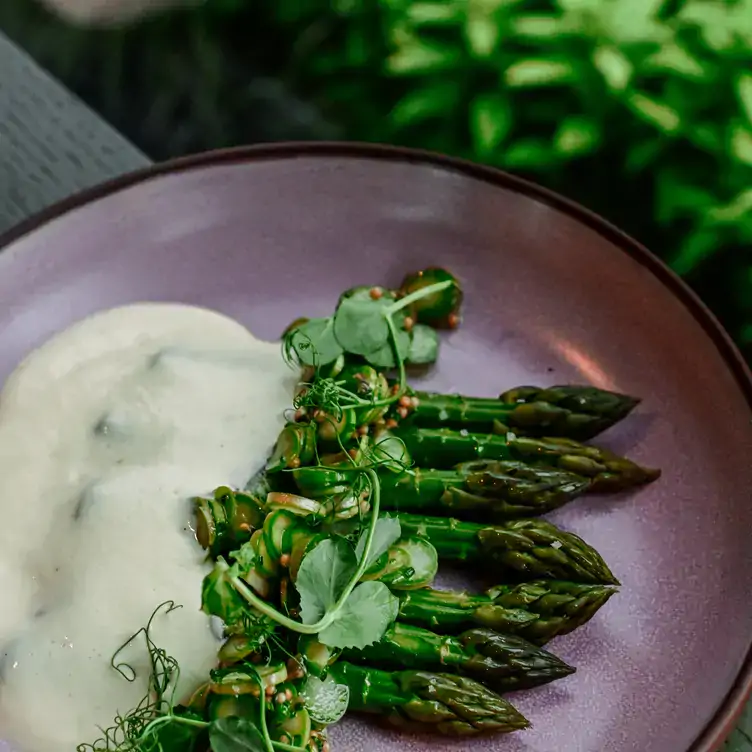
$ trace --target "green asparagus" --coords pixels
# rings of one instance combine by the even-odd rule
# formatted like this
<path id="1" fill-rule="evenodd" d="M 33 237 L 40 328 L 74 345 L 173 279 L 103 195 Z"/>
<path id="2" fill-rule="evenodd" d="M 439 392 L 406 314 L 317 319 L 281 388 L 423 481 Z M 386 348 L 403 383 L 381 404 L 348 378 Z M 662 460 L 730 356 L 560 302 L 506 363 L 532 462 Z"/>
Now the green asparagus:
<path id="1" fill-rule="evenodd" d="M 330 673 L 336 681 L 349 687 L 350 692 L 349 709 L 382 715 L 393 724 L 401 727 L 433 731 L 450 736 L 467 736 L 487 732 L 510 732 L 526 728 L 530 724 L 510 703 L 479 683 L 466 677 L 415 670 L 389 672 L 339 661 L 331 668 Z"/>
<path id="2" fill-rule="evenodd" d="M 482 433 L 505 433 L 510 430 L 531 436 L 561 436 L 583 441 L 592 438 L 626 417 L 640 401 L 632 397 L 585 386 L 558 386 L 545 389 L 534 387 L 520 387 L 505 392 L 498 398 L 479 398 L 420 391 L 410 393 L 415 399 L 409 407 L 405 425 L 413 425 L 421 427 L 462 429 Z"/>
<path id="3" fill-rule="evenodd" d="M 574 669 L 552 654 L 515 635 L 502 634 L 487 628 L 470 629 L 456 637 L 439 635 L 426 629 L 396 622 L 380 641 L 359 651 L 345 650 L 342 658 L 357 663 L 367 663 L 394 669 L 412 669 L 455 672 L 472 678 L 500 693 L 530 688 L 553 681 L 574 673 Z"/>
<path id="4" fill-rule="evenodd" d="M 503 585 L 481 594 L 433 590 L 429 588 L 398 594 L 400 601 L 399 620 L 448 633 L 455 633 L 472 626 L 488 627 L 501 632 L 512 632 L 538 645 L 542 645 L 559 635 L 567 634 L 588 622 L 616 591 L 614 587 L 602 585 L 590 585 L 553 580 L 527 582 L 517 585 Z"/>
<path id="5" fill-rule="evenodd" d="M 433 514 L 449 513 L 486 519 L 508 519 L 540 515 L 564 505 L 592 487 L 592 479 L 561 469 L 511 460 L 480 460 L 461 464 L 452 470 L 414 468 L 399 474 L 382 473 L 382 508 Z"/>
<path id="6" fill-rule="evenodd" d="M 599 553 L 575 534 L 563 531 L 551 523 L 538 519 L 513 520 L 497 525 L 484 525 L 452 519 L 399 513 L 398 518 L 404 535 L 416 535 L 426 537 L 437 550 L 440 559 L 475 562 L 488 567 L 491 562 L 499 569 L 498 573 L 515 574 L 524 578 L 568 579 L 585 583 L 619 584 Z"/>
<path id="7" fill-rule="evenodd" d="M 267 463 L 267 472 L 275 472 L 301 466 L 313 461 L 315 454 L 315 449 L 317 434 L 315 423 L 287 423 L 280 434 L 272 454 Z"/>
<path id="8" fill-rule="evenodd" d="M 486 595 L 496 603 L 507 608 L 524 608 L 538 615 L 538 619 L 523 630 L 524 637 L 537 644 L 544 644 L 555 637 L 572 632 L 590 620 L 595 614 L 617 591 L 616 587 L 605 585 L 589 585 L 565 581 L 542 580 L 510 585 L 500 585 L 487 591 Z"/>
<path id="9" fill-rule="evenodd" d="M 660 474 L 659 470 L 644 468 L 607 450 L 564 438 L 541 438 L 523 437 L 510 433 L 504 436 L 493 434 L 484 435 L 446 429 L 404 428 L 394 431 L 404 442 L 416 465 L 442 469 L 450 469 L 459 463 L 477 460 L 516 460 L 529 463 L 550 465 L 591 479 L 590 490 L 596 492 L 619 491 L 656 480 Z"/>
<path id="10" fill-rule="evenodd" d="M 214 557 L 226 553 L 248 540 L 253 530 L 262 526 L 265 515 L 262 502 L 254 494 L 237 491 L 223 486 L 216 489 L 212 497 L 200 497 L 195 500 L 196 537 L 201 546 L 209 551 Z"/>

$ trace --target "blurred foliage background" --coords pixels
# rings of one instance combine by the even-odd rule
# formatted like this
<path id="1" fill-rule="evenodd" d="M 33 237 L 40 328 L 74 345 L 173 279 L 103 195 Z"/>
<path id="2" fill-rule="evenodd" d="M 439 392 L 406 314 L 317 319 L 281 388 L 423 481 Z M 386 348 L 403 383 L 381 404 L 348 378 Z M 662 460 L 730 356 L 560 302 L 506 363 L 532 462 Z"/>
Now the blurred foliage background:
<path id="1" fill-rule="evenodd" d="M 159 159 L 217 147 L 274 140 L 335 138 L 395 143 L 435 150 L 498 166 L 557 190 L 600 213 L 646 244 L 689 282 L 707 301 L 750 358 L 752 345 L 752 0 L 212 0 L 115 29 L 74 29 L 48 14 L 32 0 L 1 0 L 0 27 L 153 158 Z"/>

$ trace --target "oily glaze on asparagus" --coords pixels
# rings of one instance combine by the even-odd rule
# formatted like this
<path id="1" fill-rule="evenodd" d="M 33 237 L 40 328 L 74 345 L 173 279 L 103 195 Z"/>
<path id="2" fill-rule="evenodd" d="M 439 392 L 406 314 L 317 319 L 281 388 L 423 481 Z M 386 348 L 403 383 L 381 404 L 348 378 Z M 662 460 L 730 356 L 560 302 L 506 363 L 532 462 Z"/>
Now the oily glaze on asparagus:
<path id="1" fill-rule="evenodd" d="M 513 460 L 480 460 L 460 464 L 450 471 L 416 467 L 400 474 L 382 473 L 383 508 L 411 512 L 434 514 L 450 513 L 465 516 L 494 520 L 508 519 L 540 515 L 564 505 L 593 487 L 593 479 L 554 467 L 532 465 Z"/>
<path id="2" fill-rule="evenodd" d="M 346 685 L 350 689 L 349 710 L 379 714 L 394 725 L 415 730 L 419 729 L 452 736 L 471 736 L 486 732 L 511 732 L 529 727 L 529 722 L 506 700 L 472 679 L 455 675 L 414 670 L 390 672 L 341 661 L 331 668 L 330 675 L 339 683 Z"/>
<path id="3" fill-rule="evenodd" d="M 450 634 L 475 626 L 486 627 L 502 632 L 512 632 L 540 646 L 557 636 L 569 633 L 589 621 L 617 590 L 613 586 L 583 584 L 566 581 L 543 580 L 496 587 L 482 594 L 436 590 L 425 588 L 408 593 L 399 594 L 400 602 L 399 620 Z"/>
<path id="4" fill-rule="evenodd" d="M 591 387 L 566 385 L 547 388 L 522 386 L 506 391 L 497 398 L 481 398 L 422 391 L 412 392 L 413 403 L 403 424 L 421 427 L 461 429 L 481 433 L 505 433 L 511 431 L 532 436 L 562 436 L 582 441 L 592 438 L 626 417 L 640 401 L 636 398 Z"/>
<path id="5" fill-rule="evenodd" d="M 620 584 L 597 551 L 576 535 L 562 530 L 550 523 L 539 519 L 512 520 L 498 525 L 484 525 L 455 519 L 406 514 L 398 514 L 403 534 L 422 536 L 429 540 L 437 551 L 440 559 L 478 563 L 498 574 L 514 574 L 518 577 L 560 579 L 599 584 Z"/>
<path id="6" fill-rule="evenodd" d="M 437 634 L 426 629 L 397 622 L 387 632 L 381 641 L 360 651 L 345 650 L 342 657 L 346 660 L 357 663 L 366 663 L 392 669 L 414 669 L 458 673 L 481 682 L 498 693 L 526 689 L 554 681 L 574 673 L 575 669 L 552 654 L 515 635 L 503 634 L 487 628 L 477 628 L 466 631 L 456 637 Z"/>
<path id="7" fill-rule="evenodd" d="M 405 444 L 417 466 L 450 469 L 459 463 L 477 460 L 515 460 L 523 462 L 553 466 L 591 479 L 590 491 L 609 492 L 620 491 L 654 481 L 659 477 L 660 471 L 642 467 L 605 449 L 583 444 L 572 439 L 560 438 L 536 438 L 513 435 L 477 434 L 447 429 L 407 428 L 396 432 Z"/>

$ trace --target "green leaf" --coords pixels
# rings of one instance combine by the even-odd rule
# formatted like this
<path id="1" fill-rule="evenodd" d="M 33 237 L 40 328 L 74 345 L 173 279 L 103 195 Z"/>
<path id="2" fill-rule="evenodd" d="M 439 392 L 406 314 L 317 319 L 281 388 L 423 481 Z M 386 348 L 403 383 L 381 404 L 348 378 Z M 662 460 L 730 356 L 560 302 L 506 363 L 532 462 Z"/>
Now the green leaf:
<path id="1" fill-rule="evenodd" d="M 381 467 L 385 468 L 394 472 L 403 472 L 411 463 L 411 459 L 404 441 L 398 437 L 388 432 L 383 432 L 374 446 L 372 450 L 372 454 L 374 461 L 381 463 Z"/>
<path id="2" fill-rule="evenodd" d="M 461 23 L 464 13 L 464 2 L 442 0 L 442 2 L 409 2 L 405 11 L 407 18 L 411 24 L 419 25 L 441 25 L 448 24 L 453 25 Z"/>
<path id="3" fill-rule="evenodd" d="M 659 51 L 643 60 L 641 66 L 644 71 L 658 71 L 666 73 L 678 73 L 695 80 L 702 80 L 707 76 L 708 72 L 697 58 L 690 54 L 686 49 L 675 42 L 672 42 L 661 47 Z"/>
<path id="4" fill-rule="evenodd" d="M 377 520 L 371 547 L 366 562 L 366 570 L 396 542 L 400 538 L 401 532 L 401 526 L 398 518 L 381 518 Z M 365 548 L 367 536 L 367 532 L 365 530 L 360 537 L 355 551 L 358 562 L 362 559 Z"/>
<path id="5" fill-rule="evenodd" d="M 702 187 L 695 185 L 688 181 L 685 175 L 671 170 L 664 170 L 658 173 L 656 180 L 655 203 L 656 203 L 655 216 L 659 224 L 669 225 L 682 216 L 703 216 L 714 203 L 713 195 Z"/>
<path id="6" fill-rule="evenodd" d="M 721 132 L 722 124 L 717 122 L 709 123 L 701 123 L 693 122 L 687 130 L 687 137 L 694 145 L 715 155 L 726 150 L 726 146 L 723 133 Z"/>
<path id="7" fill-rule="evenodd" d="M 615 47 L 603 45 L 596 48 L 593 53 L 593 63 L 611 89 L 615 91 L 621 91 L 625 89 L 631 80 L 633 72 L 633 67 L 630 61 Z"/>
<path id="8" fill-rule="evenodd" d="M 389 116 L 390 121 L 399 128 L 434 117 L 445 117 L 447 112 L 455 107 L 459 97 L 459 90 L 456 81 L 451 79 L 436 82 L 432 84 L 411 89 L 394 107 Z"/>
<path id="9" fill-rule="evenodd" d="M 746 73 L 740 73 L 737 78 L 736 84 L 737 94 L 739 101 L 747 120 L 747 123 L 752 126 L 752 74 Z"/>
<path id="10" fill-rule="evenodd" d="M 424 40 L 414 35 L 410 35 L 401 37 L 397 50 L 386 60 L 386 70 L 393 75 L 405 75 L 424 74 L 438 72 L 451 67 L 456 63 L 460 55 L 459 50 L 454 46 L 438 42 Z"/>
<path id="11" fill-rule="evenodd" d="M 601 3 L 599 9 L 603 28 L 601 32 L 604 37 L 613 39 L 622 45 L 652 43 L 662 43 L 670 39 L 671 29 L 657 18 L 661 7 L 665 4 L 665 0 L 627 0 L 627 2 L 615 2 Z"/>
<path id="12" fill-rule="evenodd" d="M 301 363 L 308 366 L 319 365 L 326 365 L 337 359 L 343 351 L 334 334 L 334 323 L 332 318 L 319 318 L 309 320 L 298 327 L 291 333 L 290 338 L 291 345 L 295 350 Z"/>
<path id="13" fill-rule="evenodd" d="M 666 146 L 667 140 L 661 136 L 654 136 L 654 137 L 643 141 L 632 146 L 628 152 L 625 162 L 625 171 L 629 174 L 635 174 L 645 169 L 657 160 Z"/>
<path id="14" fill-rule="evenodd" d="M 731 130 L 731 152 L 737 160 L 748 165 L 752 165 L 752 131 L 741 125 L 734 125 Z"/>
<path id="15" fill-rule="evenodd" d="M 560 155 L 569 157 L 582 155 L 593 151 L 600 145 L 601 135 L 599 127 L 591 118 L 584 116 L 572 115 L 562 121 L 554 137 L 554 148 Z"/>
<path id="16" fill-rule="evenodd" d="M 516 88 L 555 85 L 572 81 L 574 77 L 574 70 L 570 61 L 540 58 L 523 60 L 508 67 L 504 74 L 504 80 L 508 86 Z"/>
<path id="17" fill-rule="evenodd" d="M 198 748 L 198 738 L 204 729 L 200 726 L 194 726 L 179 722 L 181 717 L 194 721 L 203 721 L 202 716 L 189 712 L 183 712 L 173 716 L 173 720 L 160 726 L 153 732 L 148 734 L 143 744 L 143 749 L 153 749 L 162 752 L 191 752 Z"/>
<path id="18" fill-rule="evenodd" d="M 330 676 L 323 681 L 315 676 L 309 675 L 301 693 L 305 702 L 305 706 L 311 719 L 315 723 L 325 725 L 331 725 L 339 721 L 347 711 L 349 700 L 349 687 L 338 683 Z"/>
<path id="19" fill-rule="evenodd" d="M 467 0 L 468 5 L 464 29 L 469 48 L 474 57 L 481 60 L 490 56 L 496 47 L 499 39 L 500 31 L 500 25 L 494 17 L 478 7 L 478 3 Z"/>
<path id="20" fill-rule="evenodd" d="M 399 601 L 382 582 L 367 581 L 357 586 L 338 614 L 334 622 L 317 636 L 319 641 L 331 648 L 347 648 L 362 649 L 380 640 L 389 626 L 397 618 Z"/>
<path id="21" fill-rule="evenodd" d="M 212 752 L 265 752 L 267 748 L 259 729 L 249 720 L 233 716 L 218 719 L 212 722 L 209 728 L 209 739 Z"/>
<path id="22" fill-rule="evenodd" d="M 553 160 L 553 154 L 552 149 L 548 143 L 542 139 L 529 138 L 518 140 L 502 153 L 500 158 L 501 164 L 510 169 L 534 169 L 548 166 Z"/>
<path id="23" fill-rule="evenodd" d="M 678 274 L 683 276 L 691 273 L 708 257 L 714 253 L 720 246 L 720 240 L 718 232 L 710 228 L 704 228 L 690 233 L 682 244 L 678 253 L 669 263 L 672 269 Z"/>
<path id="24" fill-rule="evenodd" d="M 366 300 L 353 297 L 341 299 L 334 316 L 334 334 L 341 347 L 352 354 L 364 355 L 375 352 L 384 346 L 390 338 L 389 329 L 386 318 L 388 308 L 391 302 L 383 299 L 375 300 Z"/>
<path id="25" fill-rule="evenodd" d="M 230 570 L 235 572 L 240 577 L 245 579 L 248 573 L 254 566 L 258 557 L 250 541 L 248 541 L 241 546 L 240 549 L 231 552 L 230 556 L 235 560 Z"/>
<path id="26" fill-rule="evenodd" d="M 395 357 L 393 342 L 390 337 L 386 343 L 373 352 L 365 353 L 364 356 L 369 363 L 375 367 L 387 369 L 397 367 L 397 361 Z M 401 328 L 397 328 L 396 333 L 397 351 L 401 360 L 405 360 L 409 354 L 411 343 L 410 334 Z"/>
<path id="27" fill-rule="evenodd" d="M 411 344 L 407 359 L 410 364 L 428 364 L 436 362 L 438 356 L 439 346 L 439 338 L 436 330 L 427 325 L 421 324 L 415 324 L 411 333 Z"/>
<path id="28" fill-rule="evenodd" d="M 301 619 L 304 624 L 313 624 L 320 620 L 324 614 L 334 606 L 355 572 L 357 564 L 355 553 L 349 543 L 342 537 L 333 537 L 320 542 L 303 558 L 295 584 L 301 599 Z"/>
<path id="29" fill-rule="evenodd" d="M 628 99 L 628 103 L 633 111 L 643 119 L 665 133 L 675 133 L 679 128 L 681 124 L 681 119 L 679 114 L 676 110 L 641 93 L 637 92 L 632 92 Z"/>
<path id="30" fill-rule="evenodd" d="M 539 14 L 532 14 L 524 16 L 519 16 L 511 20 L 511 28 L 514 35 L 529 40 L 539 41 L 552 39 L 561 34 L 562 28 L 561 21 L 555 16 Z"/>
<path id="31" fill-rule="evenodd" d="M 708 212 L 708 218 L 714 222 L 731 224 L 740 222 L 746 217 L 752 215 L 752 188 L 741 191 L 730 203 L 714 208 Z"/>
<path id="32" fill-rule="evenodd" d="M 218 617 L 228 626 L 240 623 L 247 610 L 246 603 L 231 584 L 226 573 L 218 564 L 204 579 L 202 585 L 202 609 L 204 613 Z"/>
<path id="33" fill-rule="evenodd" d="M 494 152 L 507 136 L 513 123 L 513 116 L 511 108 L 506 98 L 496 92 L 477 96 L 470 105 L 470 127 L 475 151 L 481 158 Z"/>
<path id="34" fill-rule="evenodd" d="M 716 2 L 709 2 L 705 0 L 688 0 L 679 11 L 677 18 L 686 24 L 696 26 L 702 35 L 706 44 L 713 50 L 720 52 L 726 51 L 733 47 L 736 35 L 744 35 L 749 29 L 748 25 L 749 21 L 750 9 L 748 3 Z M 735 15 L 741 10 L 740 16 Z"/>

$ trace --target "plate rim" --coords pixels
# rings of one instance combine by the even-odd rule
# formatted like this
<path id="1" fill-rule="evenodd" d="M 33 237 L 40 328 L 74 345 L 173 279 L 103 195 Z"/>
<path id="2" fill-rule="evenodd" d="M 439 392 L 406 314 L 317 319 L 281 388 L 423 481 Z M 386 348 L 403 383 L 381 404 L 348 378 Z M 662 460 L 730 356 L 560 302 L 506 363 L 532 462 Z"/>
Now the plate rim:
<path id="1" fill-rule="evenodd" d="M 651 272 L 675 298 L 679 300 L 710 338 L 740 387 L 752 415 L 752 374 L 739 350 L 713 313 L 689 287 L 666 265 L 640 243 L 589 209 L 547 188 L 493 167 L 429 151 L 382 144 L 331 141 L 305 142 L 294 141 L 262 144 L 214 150 L 157 163 L 129 172 L 74 193 L 23 220 L 0 234 L 0 255 L 10 245 L 62 215 L 125 189 L 161 176 L 224 164 L 264 161 L 285 161 L 302 157 L 339 158 L 399 162 L 439 168 L 524 195 L 560 211 L 592 229 Z M 686 752 L 718 752 L 734 728 L 752 694 L 752 645 L 750 645 L 738 674 L 713 716 Z"/>

